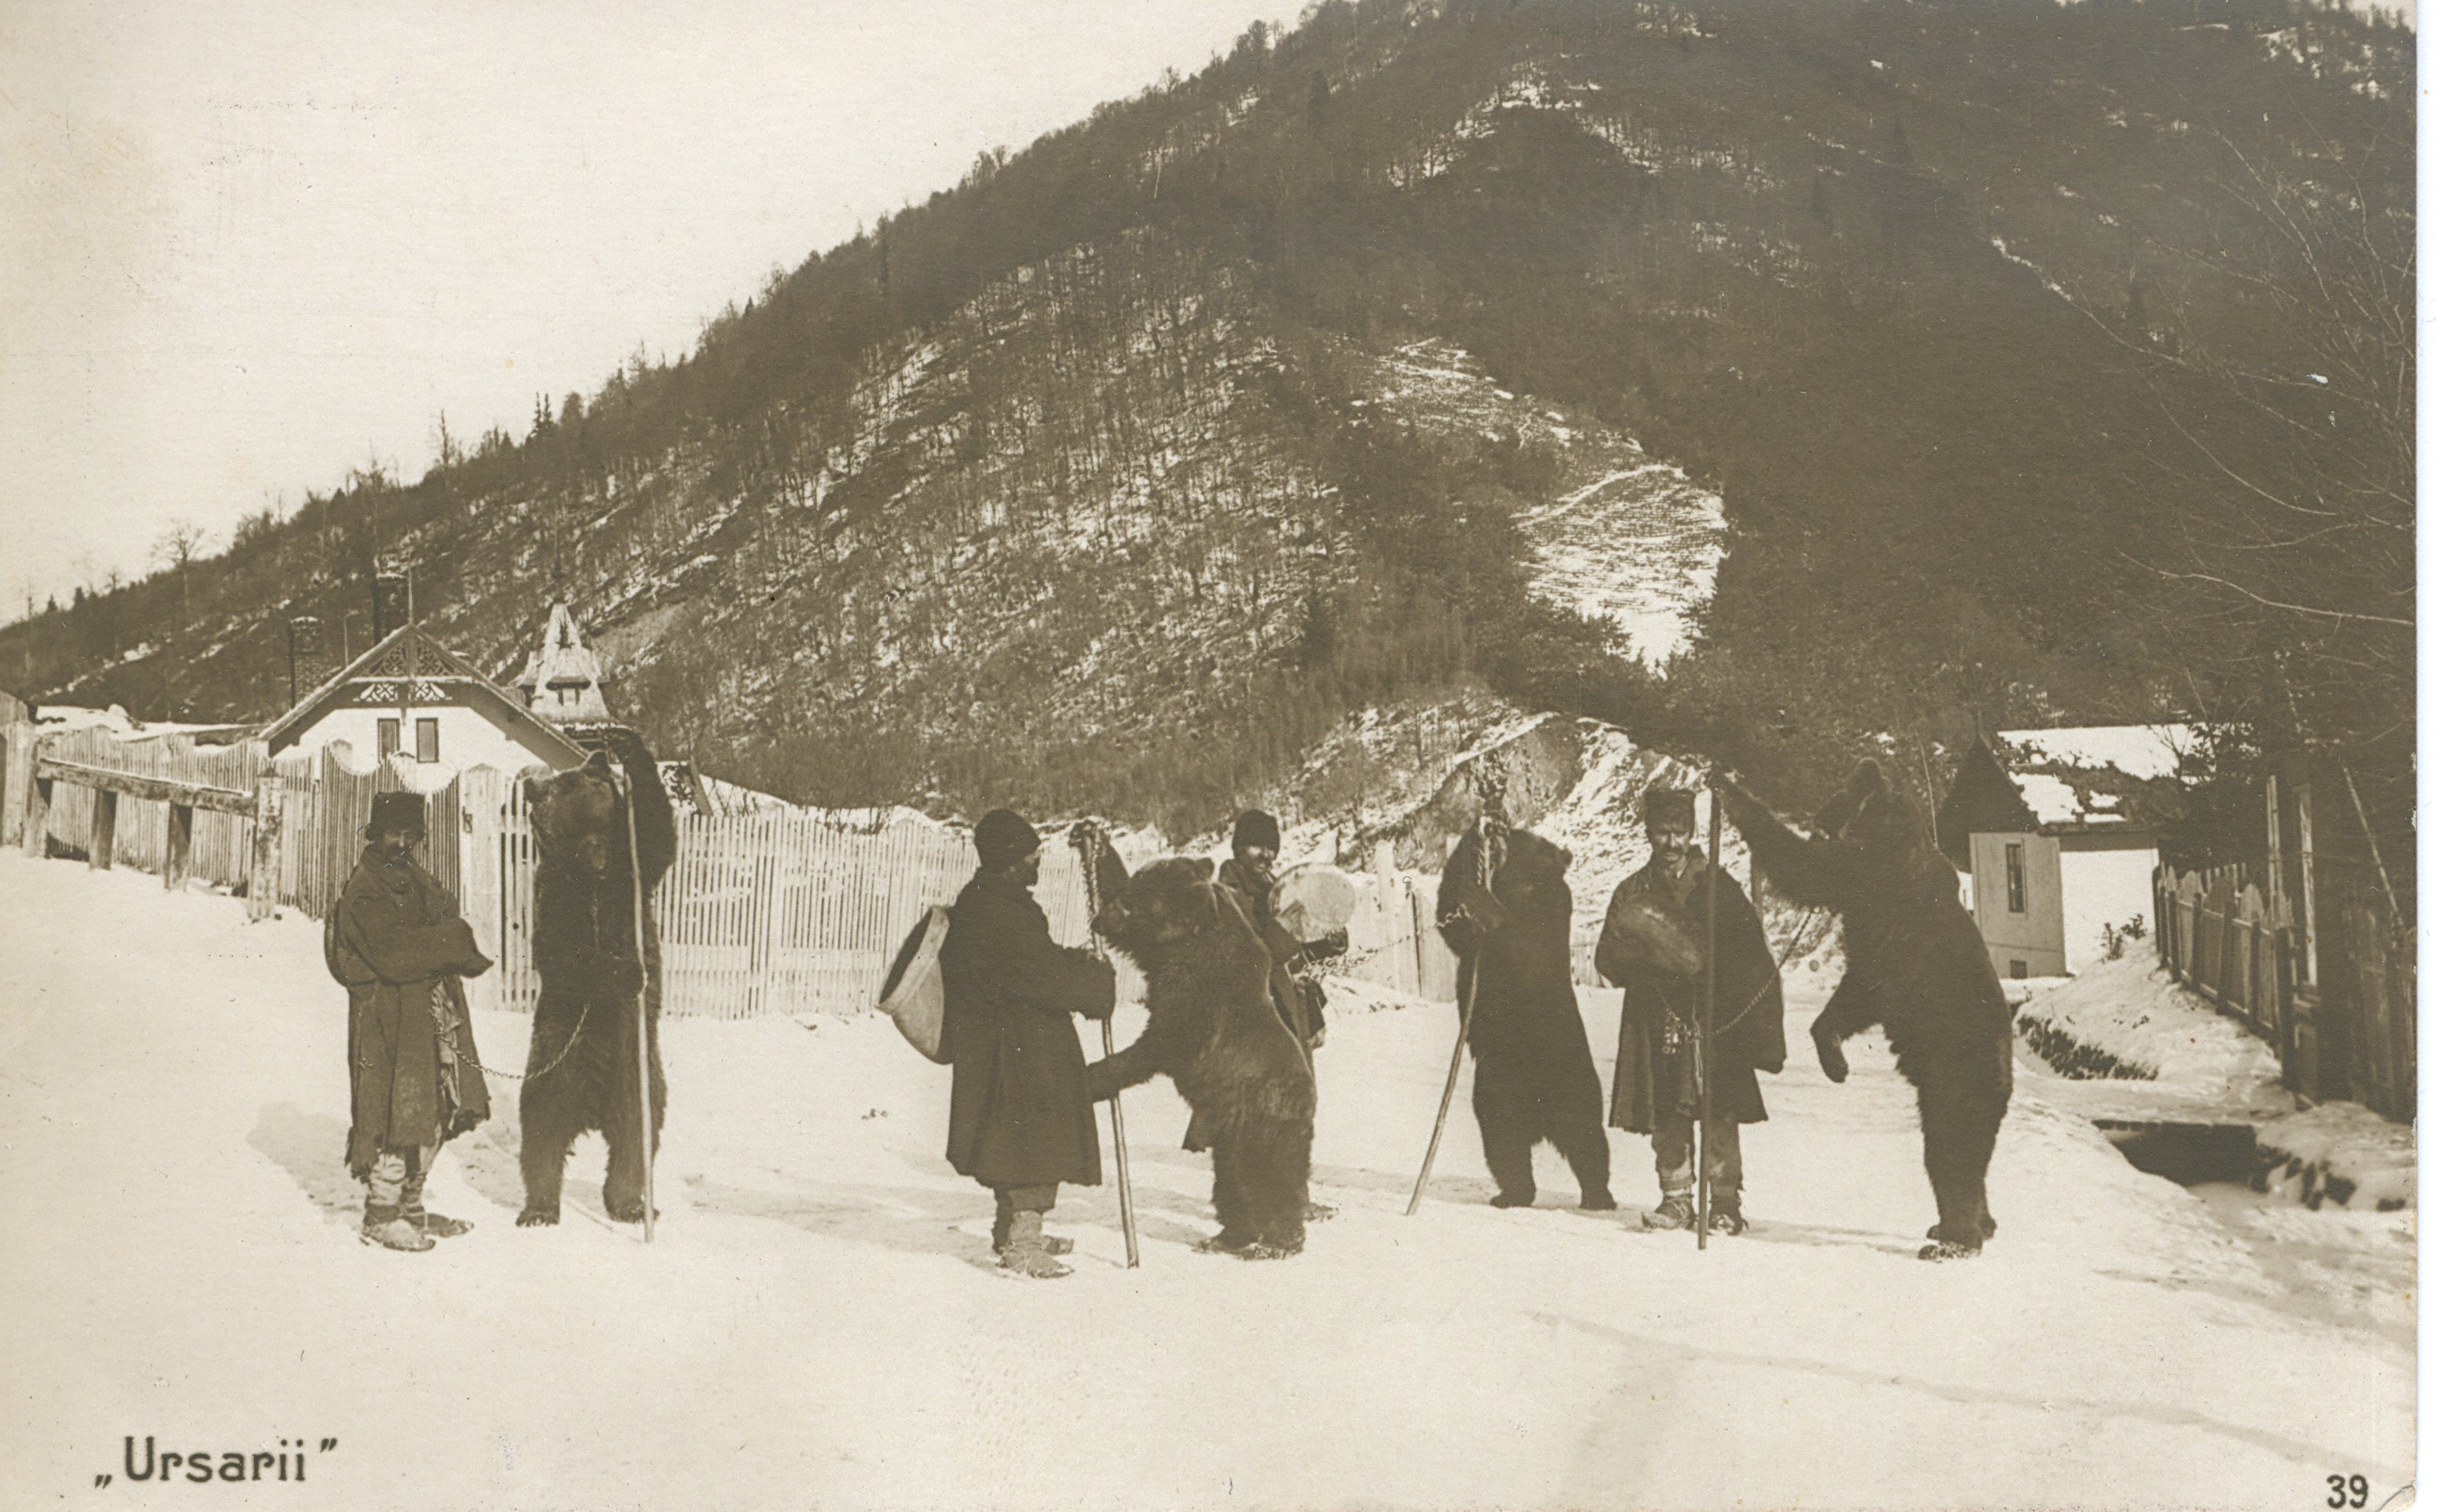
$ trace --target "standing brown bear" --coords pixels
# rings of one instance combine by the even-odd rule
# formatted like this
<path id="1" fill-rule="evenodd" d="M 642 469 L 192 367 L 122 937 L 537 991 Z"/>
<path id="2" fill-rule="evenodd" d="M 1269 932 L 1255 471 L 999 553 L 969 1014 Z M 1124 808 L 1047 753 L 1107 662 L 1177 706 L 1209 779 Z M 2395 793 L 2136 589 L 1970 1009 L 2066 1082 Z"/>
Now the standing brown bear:
<path id="1" fill-rule="evenodd" d="M 1473 1101 L 1487 1166 L 1497 1187 L 1493 1206 L 1532 1206 L 1537 1194 L 1531 1151 L 1546 1139 L 1566 1159 L 1579 1184 L 1581 1207 L 1611 1211 L 1616 1204 L 1610 1189 L 1610 1152 L 1601 1119 L 1600 1085 L 1573 986 L 1571 953 L 1573 897 L 1564 875 L 1572 858 L 1564 849 L 1528 830 L 1511 831 L 1488 887 L 1481 886 L 1481 835 L 1469 829 L 1444 864 L 1440 888 L 1439 929 L 1458 960 L 1458 997 L 1475 1003 L 1469 1041 L 1475 1062 Z"/>
<path id="2" fill-rule="evenodd" d="M 1996 1229 L 1987 1204 L 1986 1175 L 2012 1091 L 2012 1015 L 1977 927 L 1960 902 L 1955 870 L 1934 847 L 1918 805 L 1888 786 L 1877 764 L 1865 760 L 1813 823 L 1826 837 L 1809 840 L 1785 828 L 1764 805 L 1730 779 L 1720 789 L 1730 815 L 1773 885 L 1798 904 L 1834 908 L 1842 917 L 1847 971 L 1811 1030 L 1823 1069 L 1833 1082 L 1847 1076 L 1843 1041 L 1875 1025 L 1883 1027 L 1900 1073 L 1917 1088 L 1925 1162 L 1940 1215 L 1919 1257 L 1942 1260 L 1974 1256 Z"/>
<path id="3" fill-rule="evenodd" d="M 526 782 L 525 792 L 538 855 L 534 886 L 533 955 L 541 982 L 520 1105 L 524 1206 L 517 1221 L 522 1227 L 558 1222 L 565 1161 L 579 1134 L 598 1129 L 610 1144 L 603 1201 L 611 1219 L 643 1221 L 645 1138 L 656 1151 L 665 1107 L 665 1086 L 657 1045 L 662 974 L 651 893 L 675 859 L 676 835 L 672 810 L 653 759 L 638 734 L 614 727 L 600 732 L 627 776 L 633 796 L 632 851 L 627 811 L 608 754 L 597 749 L 582 767 Z M 648 1136 L 640 1126 L 636 996 L 642 992 L 651 1114 Z M 636 880 L 640 871 L 644 913 L 642 957 L 636 952 Z"/>
<path id="4" fill-rule="evenodd" d="M 1111 857 L 1104 859 L 1114 883 L 1092 927 L 1141 967 L 1150 1023 L 1135 1044 L 1090 1066 L 1089 1090 L 1095 1100 L 1165 1072 L 1210 1137 L 1214 1171 L 1213 1201 L 1222 1228 L 1199 1248 L 1256 1259 L 1298 1254 L 1303 1243 L 1316 1092 L 1309 1062 L 1271 1003 L 1269 956 L 1233 890 L 1215 885 L 1210 860 L 1173 857 L 1154 862 L 1129 878 Z"/>

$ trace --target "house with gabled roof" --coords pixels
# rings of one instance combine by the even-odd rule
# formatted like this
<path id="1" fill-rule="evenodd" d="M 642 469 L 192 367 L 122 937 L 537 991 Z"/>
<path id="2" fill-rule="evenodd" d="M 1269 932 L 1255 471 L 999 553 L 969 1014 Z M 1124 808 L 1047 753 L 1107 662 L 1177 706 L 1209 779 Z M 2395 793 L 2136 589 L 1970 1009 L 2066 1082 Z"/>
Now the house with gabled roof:
<path id="1" fill-rule="evenodd" d="M 315 750 L 342 740 L 361 754 L 397 759 L 413 787 L 442 788 L 458 772 L 480 765 L 513 773 L 539 765 L 562 771 L 583 764 L 587 753 L 550 724 L 537 717 L 519 695 L 492 682 L 469 663 L 433 640 L 418 624 L 410 623 L 388 635 L 313 691 L 261 732 L 274 757 L 289 750 Z"/>
<path id="2" fill-rule="evenodd" d="M 1970 877 L 1973 913 L 1999 976 L 2015 978 L 2072 975 L 2104 958 L 2109 935 L 2139 919 L 2143 930 L 2154 929 L 2151 884 L 2159 859 L 2160 828 L 2125 811 L 2126 791 L 2138 783 L 2175 777 L 2194 738 L 2184 726 L 2125 726 L 2001 731 L 1995 743 L 1978 737 L 1965 751 L 1935 816 L 1936 843 L 1948 859 Z"/>

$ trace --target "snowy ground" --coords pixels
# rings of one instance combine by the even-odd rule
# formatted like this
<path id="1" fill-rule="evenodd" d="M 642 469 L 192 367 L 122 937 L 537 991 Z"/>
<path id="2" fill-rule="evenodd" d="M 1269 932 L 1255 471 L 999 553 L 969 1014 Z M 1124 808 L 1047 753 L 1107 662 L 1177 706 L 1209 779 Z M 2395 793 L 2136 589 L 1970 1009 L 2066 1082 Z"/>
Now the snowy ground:
<path id="1" fill-rule="evenodd" d="M 2255 1129 L 2260 1151 L 2279 1162 L 2269 1173 L 2272 1191 L 2317 1207 L 2325 1197 L 2358 1210 L 2376 1211 L 2412 1204 L 2417 1178 L 2413 1128 L 2390 1122 L 2358 1103 L 2335 1101 L 2303 1109 L 2282 1084 L 2282 1071 L 2273 1048 L 2161 970 L 2147 949 L 2138 942 L 2125 958 L 2101 963 L 2078 976 L 2037 984 L 2019 1008 L 2018 1028 L 2044 1034 L 2051 1045 L 2101 1052 L 2126 1069 L 2152 1074 L 2149 1080 L 2107 1079 L 2056 1081 L 2046 1093 L 2051 1102 L 2089 1118 L 2141 1123 L 2250 1124 Z"/>
<path id="2" fill-rule="evenodd" d="M 2272 1047 L 2183 987 L 2163 969 L 2147 941 L 2138 941 L 2118 960 L 2101 962 L 2073 978 L 2053 978 L 2031 993 L 2019 1011 L 2019 1021 L 2045 1025 L 2073 1043 L 2108 1055 L 2131 1073 L 2164 1084 L 2163 1088 L 2225 1108 L 2233 1115 L 2274 1116 L 2293 1106 L 2279 1085 L 2282 1073 Z"/>
<path id="3" fill-rule="evenodd" d="M 1003 1278 L 986 1266 L 987 1199 L 940 1160 L 948 1081 L 876 1020 L 668 1024 L 672 1103 L 656 1244 L 600 1219 L 598 1143 L 580 1151 L 563 1226 L 520 1231 L 511 1118 L 449 1148 L 431 1188 L 434 1205 L 479 1225 L 428 1256 L 395 1256 L 356 1242 L 357 1191 L 342 1172 L 344 1014 L 307 919 L 247 926 L 229 899 L 163 893 L 155 878 L 0 855 L 0 1200 L 12 1222 L 0 1260 L 0 1504 L 168 1505 L 182 1495 L 123 1479 L 121 1435 L 220 1454 L 313 1441 L 312 1504 L 281 1486 L 220 1486 L 195 1502 L 381 1507 L 1009 1506 L 2297 1506 L 2323 1504 L 2327 1475 L 2363 1473 L 2376 1507 L 2412 1472 L 2412 1213 L 2310 1231 L 2306 1264 L 2259 1223 L 2221 1222 L 2209 1200 L 2132 1169 L 2028 1071 L 1991 1177 L 2002 1233 L 1979 1261 L 1934 1267 L 1910 1257 L 1932 1216 L 1910 1105 L 1882 1051 L 1860 1046 L 1851 1081 L 1832 1088 L 1799 1050 L 1746 1144 L 1753 1232 L 1708 1250 L 1633 1225 L 1652 1187 L 1644 1140 L 1615 1135 L 1623 1216 L 1573 1211 L 1571 1180 L 1551 1166 L 1537 1210 L 1496 1212 L 1461 1103 L 1422 1214 L 1402 1217 L 1453 1030 L 1444 1008 L 1338 1013 L 1322 1057 L 1317 1194 L 1343 1208 L 1297 1260 L 1260 1266 L 1189 1252 L 1207 1231 L 1207 1164 L 1177 1150 L 1185 1112 L 1164 1084 L 1128 1095 L 1143 1268 L 1125 1271 L 1112 1189 L 1069 1191 L 1051 1222 L 1077 1239 L 1076 1275 L 1048 1285 Z M 521 1061 L 523 1021 L 498 1014 L 476 1027 L 490 1058 Z M 1616 1004 L 1598 993 L 1585 1011 L 1604 1068 Z"/>

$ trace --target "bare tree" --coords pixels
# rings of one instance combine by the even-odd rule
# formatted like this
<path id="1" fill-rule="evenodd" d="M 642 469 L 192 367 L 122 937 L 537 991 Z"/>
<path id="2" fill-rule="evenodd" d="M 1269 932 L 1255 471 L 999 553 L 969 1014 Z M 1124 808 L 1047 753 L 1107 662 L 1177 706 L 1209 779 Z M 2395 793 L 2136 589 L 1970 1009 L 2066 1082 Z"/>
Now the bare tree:
<path id="1" fill-rule="evenodd" d="M 190 588 L 192 564 L 208 538 L 208 533 L 197 522 L 183 519 L 172 522 L 155 542 L 154 557 L 174 574 L 180 588 L 181 622 L 191 620 Z"/>
<path id="2" fill-rule="evenodd" d="M 2163 537 L 2128 550 L 2173 595 L 2183 629 L 2174 652 L 2188 677 L 2213 684 L 2193 695 L 2232 711 L 2267 736 L 2332 750 L 2372 795 L 2365 831 L 2400 833 L 2412 814 L 2415 655 L 2415 236 L 2412 144 L 2379 137 L 2363 146 L 2218 132 L 2208 142 L 2213 165 L 2197 194 L 2164 207 L 2140 240 L 2145 259 L 2115 317 L 2090 286 L 2069 291 L 2078 308 L 2149 363 L 2171 441 L 2152 457 L 2177 503 Z"/>

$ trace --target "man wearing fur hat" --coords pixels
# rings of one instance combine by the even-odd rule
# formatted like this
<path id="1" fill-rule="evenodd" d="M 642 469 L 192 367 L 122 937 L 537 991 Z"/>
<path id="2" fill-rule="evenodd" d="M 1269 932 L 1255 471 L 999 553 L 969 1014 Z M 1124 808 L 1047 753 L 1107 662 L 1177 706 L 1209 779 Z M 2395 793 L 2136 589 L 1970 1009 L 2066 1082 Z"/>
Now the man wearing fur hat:
<path id="1" fill-rule="evenodd" d="M 993 1189 L 998 1203 L 992 1239 L 1003 1267 L 1026 1276 L 1051 1279 L 1070 1273 L 1054 1256 L 1071 1251 L 1071 1241 L 1043 1235 L 1043 1215 L 1054 1206 L 1059 1183 L 1099 1184 L 1101 1162 L 1096 1116 L 1087 1094 L 1084 1054 L 1071 1016 L 1105 1018 L 1113 1011 L 1115 988 L 1112 966 L 1087 950 L 1058 945 L 1032 891 L 1040 871 L 1039 835 L 1022 817 L 1002 808 L 984 815 L 974 833 L 980 866 L 954 905 L 939 958 L 945 1007 L 943 1038 L 953 1069 L 947 1157 L 954 1169 Z"/>
<path id="2" fill-rule="evenodd" d="M 1238 815 L 1231 831 L 1231 856 L 1218 867 L 1215 881 L 1240 897 L 1271 960 L 1270 993 L 1273 1008 L 1310 1059 L 1327 1039 L 1323 1011 L 1327 996 L 1319 979 L 1319 964 L 1277 919 L 1275 908 L 1276 867 L 1282 837 L 1277 818 L 1256 808 Z M 1199 1152 L 1211 1148 L 1210 1132 L 1204 1115 L 1198 1111 L 1189 1121 L 1182 1145 L 1187 1152 Z M 1334 1216 L 1335 1208 L 1315 1202 L 1307 1202 L 1307 1222 L 1319 1222 Z"/>
<path id="3" fill-rule="evenodd" d="M 369 1186 L 362 1238 L 398 1251 L 428 1251 L 437 1238 L 462 1235 L 471 1224 L 426 1210 L 421 1193 L 439 1145 L 486 1120 L 490 1107 L 459 978 L 482 974 L 490 967 L 448 889 L 414 861 L 411 848 L 424 838 L 423 799 L 413 793 L 377 794 L 362 855 L 325 926 L 326 964 L 349 993 L 349 1058 L 352 1118 L 345 1152 L 350 1172 Z"/>
<path id="4" fill-rule="evenodd" d="M 1316 974 L 1309 971 L 1302 945 L 1277 922 L 1274 907 L 1277 864 L 1282 837 L 1277 818 L 1258 808 L 1239 815 L 1232 827 L 1230 858 L 1218 867 L 1215 880 L 1238 893 L 1272 958 L 1272 998 L 1281 1019 L 1308 1051 L 1318 1048 L 1325 1039 L 1324 997 Z"/>
<path id="5" fill-rule="evenodd" d="M 1646 1227 L 1682 1229 L 1695 1223 L 1693 1133 L 1702 1107 L 1692 1053 L 1700 1024 L 1710 858 L 1695 839 L 1695 800 L 1691 791 L 1652 789 L 1644 796 L 1644 824 L 1652 859 L 1614 892 L 1594 959 L 1601 978 L 1625 989 L 1610 1125 L 1652 1136 L 1662 1204 L 1643 1219 Z M 1740 1125 L 1767 1118 L 1756 1071 L 1780 1072 L 1785 1059 L 1783 988 L 1760 919 L 1741 888 L 1722 869 L 1717 878 L 1717 982 L 1708 1065 L 1712 1111 L 1701 1138 L 1712 1194 L 1711 1228 L 1730 1234 L 1742 1232 Z"/>

